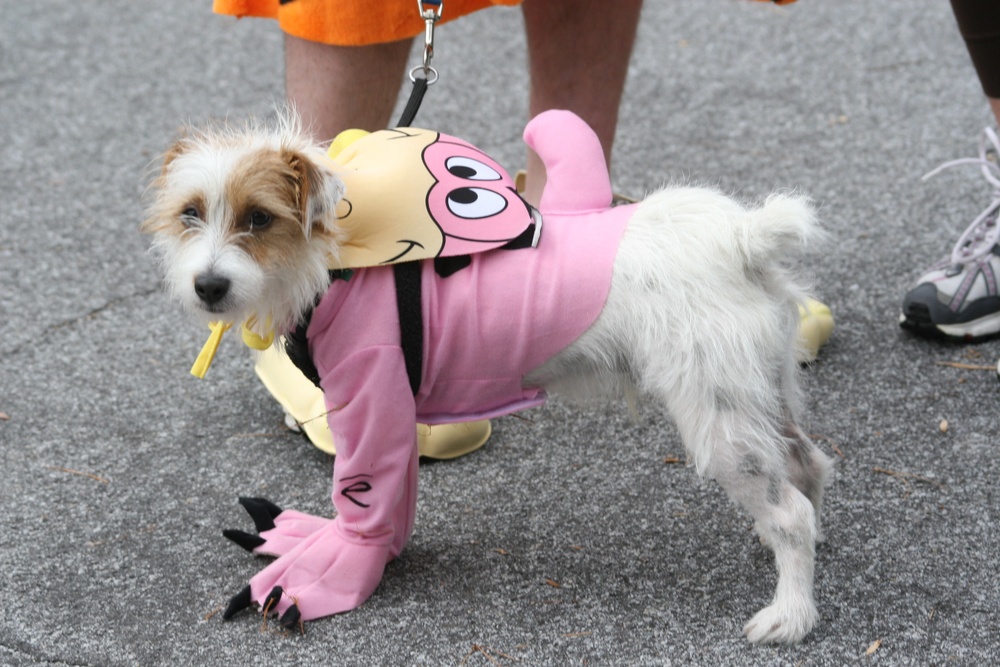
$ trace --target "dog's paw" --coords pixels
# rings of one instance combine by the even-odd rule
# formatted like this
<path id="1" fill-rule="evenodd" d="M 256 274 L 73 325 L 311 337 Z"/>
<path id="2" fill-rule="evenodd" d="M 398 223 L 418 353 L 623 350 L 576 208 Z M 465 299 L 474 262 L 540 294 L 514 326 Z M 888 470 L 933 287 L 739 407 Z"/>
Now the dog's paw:
<path id="1" fill-rule="evenodd" d="M 231 599 L 223 615 L 225 621 L 256 603 L 266 615 L 276 614 L 279 618 L 279 624 L 286 628 L 294 628 L 302 622 L 355 609 L 370 597 L 379 583 L 390 552 L 390 544 L 364 540 L 352 541 L 344 536 L 336 520 L 329 520 L 326 525 L 304 538 L 293 548 L 251 579 L 250 585 Z"/>
<path id="2" fill-rule="evenodd" d="M 223 531 L 224 536 L 248 551 L 259 555 L 280 556 L 290 551 L 307 537 L 331 523 L 332 519 L 323 518 L 291 510 L 284 510 L 267 499 L 242 497 L 238 500 L 254 522 L 258 535 L 238 530 L 228 529 Z"/>
<path id="3" fill-rule="evenodd" d="M 818 622 L 819 614 L 811 600 L 802 600 L 797 604 L 776 602 L 761 610 L 745 625 L 743 632 L 749 641 L 756 644 L 766 643 L 779 644 L 795 644 L 802 640 Z"/>

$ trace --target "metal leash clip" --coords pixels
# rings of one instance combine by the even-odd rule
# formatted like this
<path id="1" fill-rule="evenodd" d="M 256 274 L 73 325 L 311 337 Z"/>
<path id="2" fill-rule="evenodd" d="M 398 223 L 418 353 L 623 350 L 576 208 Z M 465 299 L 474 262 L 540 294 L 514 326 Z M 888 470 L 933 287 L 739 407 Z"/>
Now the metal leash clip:
<path id="1" fill-rule="evenodd" d="M 418 71 L 422 71 L 428 86 L 434 83 L 438 80 L 438 72 L 431 64 L 433 53 L 434 28 L 437 21 L 441 18 L 444 3 L 440 0 L 417 0 L 418 10 L 425 23 L 425 38 L 422 65 L 414 67 L 409 73 L 409 79 L 416 84 L 416 75 Z"/>

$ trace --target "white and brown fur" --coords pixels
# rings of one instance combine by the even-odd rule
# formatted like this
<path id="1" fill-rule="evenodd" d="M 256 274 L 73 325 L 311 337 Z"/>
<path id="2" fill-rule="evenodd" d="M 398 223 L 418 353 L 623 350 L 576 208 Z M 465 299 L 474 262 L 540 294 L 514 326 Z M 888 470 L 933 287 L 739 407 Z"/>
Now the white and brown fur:
<path id="1" fill-rule="evenodd" d="M 798 643 L 815 625 L 819 617 L 812 593 L 815 545 L 819 535 L 819 509 L 832 462 L 799 429 L 800 398 L 796 349 L 800 292 L 786 267 L 818 232 L 808 203 L 800 197 L 773 194 L 760 208 L 750 209 L 710 188 L 666 187 L 642 201 L 620 242 L 609 297 L 598 320 L 573 344 L 526 379 L 556 392 L 611 395 L 637 391 L 658 401 L 678 426 L 688 456 L 698 472 L 719 481 L 731 498 L 752 516 L 762 541 L 774 551 L 778 577 L 774 600 L 747 623 L 743 631 L 752 642 Z M 322 157 L 323 149 L 305 137 L 292 117 L 283 117 L 276 125 L 200 131 L 178 141 L 166 154 L 144 230 L 152 233 L 171 294 L 189 310 L 207 320 L 273 322 L 281 333 L 328 287 L 327 257 L 336 256 L 339 238 L 334 209 L 344 187 Z"/>
<path id="2" fill-rule="evenodd" d="M 343 185 L 323 158 L 325 151 L 306 138 L 292 116 L 281 116 L 275 126 L 252 123 L 240 128 L 220 126 L 201 131 L 191 130 L 171 147 L 164 156 L 160 176 L 152 183 L 155 196 L 141 230 L 153 235 L 155 253 L 160 257 L 168 290 L 175 299 L 206 322 L 220 320 L 237 324 L 253 318 L 255 332 L 263 334 L 268 322 L 279 331 L 292 328 L 300 316 L 328 286 L 328 265 L 339 241 L 334 208 L 343 195 Z"/>

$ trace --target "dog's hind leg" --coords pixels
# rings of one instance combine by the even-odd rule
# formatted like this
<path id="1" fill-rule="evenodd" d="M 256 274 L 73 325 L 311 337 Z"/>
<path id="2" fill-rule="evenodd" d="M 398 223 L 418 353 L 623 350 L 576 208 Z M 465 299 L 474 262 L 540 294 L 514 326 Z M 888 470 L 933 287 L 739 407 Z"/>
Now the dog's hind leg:
<path id="1" fill-rule="evenodd" d="M 807 497 L 791 483 L 784 471 L 774 470 L 757 474 L 750 471 L 729 468 L 714 475 L 733 499 L 749 511 L 754 518 L 756 527 L 764 542 L 774 553 L 778 579 L 772 603 L 757 613 L 744 627 L 744 633 L 750 641 L 757 643 L 797 643 L 814 627 L 819 618 L 813 596 L 813 583 L 815 548 L 817 533 L 814 507 Z"/>
<path id="2" fill-rule="evenodd" d="M 791 482 L 813 503 L 816 519 L 817 541 L 823 541 L 823 533 L 821 527 L 821 513 L 823 494 L 833 467 L 833 463 L 794 422 L 787 422 L 785 432 L 789 440 L 788 467 Z"/>
<path id="3" fill-rule="evenodd" d="M 772 603 L 756 614 L 744 629 L 744 633 L 753 643 L 795 643 L 802 639 L 819 620 L 813 596 L 813 583 L 816 530 L 814 503 L 793 483 L 788 464 L 789 450 L 792 445 L 782 432 L 782 420 L 776 416 L 768 418 L 768 409 L 746 395 L 734 397 L 722 407 L 710 400 L 692 400 L 689 393 L 682 412 L 674 405 L 672 410 L 689 452 L 702 472 L 718 481 L 730 497 L 750 514 L 763 541 L 774 553 L 778 579 Z"/>
<path id="4" fill-rule="evenodd" d="M 813 596 L 813 583 L 815 548 L 817 533 L 815 508 L 810 500 L 792 482 L 784 465 L 770 463 L 767 458 L 750 448 L 734 443 L 719 446 L 707 472 L 726 490 L 727 494 L 753 517 L 758 534 L 774 554 L 778 578 L 775 594 L 771 604 L 756 614 L 744 628 L 744 633 L 753 643 L 797 643 L 812 629 L 819 619 Z M 775 432 L 776 440 L 782 438 Z"/>

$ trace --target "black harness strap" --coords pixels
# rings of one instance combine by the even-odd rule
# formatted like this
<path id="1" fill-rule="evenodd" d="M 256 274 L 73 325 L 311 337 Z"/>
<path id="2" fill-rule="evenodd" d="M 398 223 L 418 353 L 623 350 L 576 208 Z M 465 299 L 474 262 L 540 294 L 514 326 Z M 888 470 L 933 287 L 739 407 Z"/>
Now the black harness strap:
<path id="1" fill-rule="evenodd" d="M 320 382 L 318 371 L 309 353 L 306 334 L 314 308 L 310 308 L 304 315 L 299 325 L 292 331 L 286 334 L 284 341 L 284 349 L 292 363 L 314 384 L 319 388 Z"/>
<path id="2" fill-rule="evenodd" d="M 395 284 L 397 308 L 399 319 L 402 352 L 411 390 L 414 395 L 418 393 L 422 381 L 423 343 L 422 301 L 421 288 L 421 262 L 405 262 L 393 265 Z"/>
<path id="3" fill-rule="evenodd" d="M 397 306 L 400 326 L 401 346 L 404 357 L 404 362 L 412 393 L 416 395 L 419 390 L 422 379 L 423 349 L 423 332 L 421 286 L 421 262 L 407 262 L 393 265 Z M 284 347 L 289 358 L 305 377 L 319 387 L 321 378 L 309 352 L 306 333 L 309 326 L 315 304 L 304 313 L 298 326 L 285 336 Z M 330 272 L 331 281 L 339 279 L 349 280 L 351 271 L 334 270 Z"/>
<path id="4" fill-rule="evenodd" d="M 284 348 L 287 355 L 294 365 L 316 386 L 320 388 L 320 380 L 318 371 L 309 353 L 308 342 L 306 333 L 311 321 L 315 307 L 319 302 L 322 296 L 319 296 L 311 307 L 303 314 L 297 327 L 284 336 Z M 352 273 L 350 270 L 329 270 L 330 282 L 337 280 L 349 280 Z"/>

